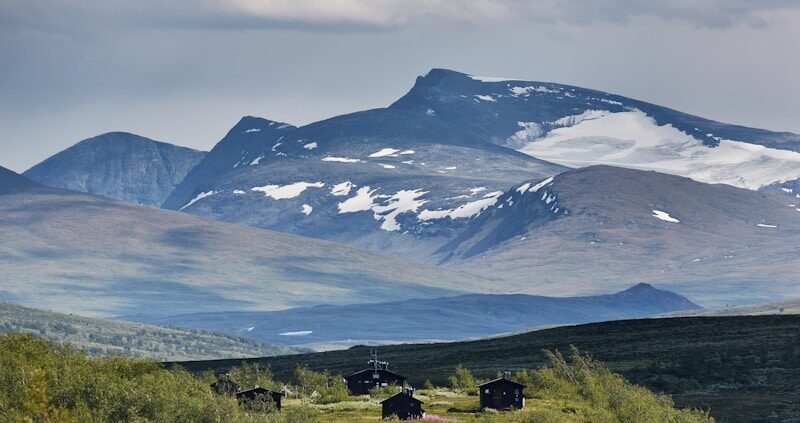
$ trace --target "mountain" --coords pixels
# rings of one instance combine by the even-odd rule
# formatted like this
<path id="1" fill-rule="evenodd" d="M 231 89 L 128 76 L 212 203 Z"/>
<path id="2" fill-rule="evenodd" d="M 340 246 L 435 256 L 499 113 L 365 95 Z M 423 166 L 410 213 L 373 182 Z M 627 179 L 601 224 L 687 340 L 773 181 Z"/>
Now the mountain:
<path id="1" fill-rule="evenodd" d="M 430 253 L 452 237 L 468 220 L 493 203 L 498 195 L 521 179 L 551 176 L 562 171 L 564 167 L 541 161 L 509 148 L 494 144 L 471 132 L 455 128 L 453 123 L 431 111 L 409 111 L 391 107 L 344 115 L 298 128 L 286 124 L 250 117 L 243 118 L 183 181 L 164 203 L 164 207 L 219 220 L 343 242 L 356 246 L 413 258 L 430 259 Z"/>
<path id="2" fill-rule="evenodd" d="M 672 396 L 679 407 L 690 406 L 710 411 L 718 421 L 738 423 L 767 422 L 796 422 L 800 417 L 800 374 L 797 364 L 800 360 L 797 340 L 800 335 L 800 316 L 738 316 L 724 317 L 650 319 L 618 321 L 552 328 L 503 337 L 464 342 L 406 344 L 378 346 L 379 359 L 389 361 L 391 369 L 407 377 L 410 385 L 421 387 L 427 379 L 439 386 L 446 386 L 457 365 L 461 364 L 483 379 L 494 378 L 501 371 L 531 369 L 547 364 L 549 360 L 543 350 L 558 351 L 568 356 L 573 345 L 635 383 Z M 194 373 L 213 371 L 221 374 L 234 366 L 257 363 L 270 369 L 278 380 L 291 378 L 297 366 L 345 374 L 360 370 L 369 358 L 374 346 L 359 346 L 344 350 L 256 359 L 198 361 L 176 363 Z"/>
<path id="3" fill-rule="evenodd" d="M 10 170 L 0 166 L 0 195 L 5 194 L 28 191 L 31 192 L 40 188 L 40 186 L 32 181 Z"/>
<path id="4" fill-rule="evenodd" d="M 24 173 L 25 176 L 45 186 L 68 189 L 139 204 L 159 206 L 185 176 L 203 157 L 206 153 L 161 142 L 125 132 L 111 132 L 84 140 L 36 165 Z"/>
<path id="5" fill-rule="evenodd" d="M 603 166 L 593 166 L 563 173 L 553 178 L 525 182 L 500 195 L 496 204 L 486 210 L 461 234 L 438 251 L 442 264 L 490 278 L 509 291 L 515 283 L 521 291 L 558 295 L 593 292 L 599 288 L 616 289 L 644 280 L 684 293 L 705 306 L 758 301 L 768 302 L 791 296 L 796 286 L 795 276 L 800 270 L 800 254 L 796 247 L 800 229 L 800 213 L 777 196 L 725 185 L 705 184 L 686 178 L 654 172 Z"/>
<path id="6" fill-rule="evenodd" d="M 391 107 L 410 111 L 435 110 L 437 115 L 498 144 L 514 148 L 541 159 L 571 167 L 581 167 L 600 164 L 651 170 L 683 176 L 710 183 L 724 183 L 745 188 L 756 189 L 778 182 L 800 179 L 800 135 L 784 132 L 774 132 L 717 122 L 641 101 L 599 91 L 559 84 L 513 79 L 475 76 L 442 69 L 435 69 L 419 79 L 412 91 Z"/>
<path id="7" fill-rule="evenodd" d="M 229 311 L 265 311 L 319 304 L 346 304 L 453 295 L 480 290 L 487 282 L 470 275 L 355 249 L 329 242 L 206 220 L 186 214 L 110 200 L 76 192 L 35 186 L 31 189 L 0 195 L 0 296 L 0 300 L 29 306 L 92 316 L 113 316 L 137 313 L 151 316 L 196 312 Z"/>
<path id="8" fill-rule="evenodd" d="M 296 348 L 280 345 L 265 343 L 251 339 L 194 330 L 177 329 L 131 322 L 84 317 L 29 308 L 0 302 L 0 333 L 9 332 L 31 333 L 58 342 L 67 342 L 91 355 L 123 354 L 132 356 L 171 360 L 195 360 L 204 359 L 239 358 L 246 356 L 267 356 L 291 354 L 303 351 Z"/>
<path id="9" fill-rule="evenodd" d="M 443 69 L 434 69 L 418 78 L 409 92 L 388 107 L 347 114 L 300 127 L 253 117 L 244 117 L 171 194 L 162 206 L 209 218 L 342 242 L 355 246 L 425 261 L 436 260 L 436 251 L 456 237 L 484 211 L 498 203 L 499 195 L 526 180 L 542 179 L 575 167 L 602 164 L 638 169 L 649 169 L 711 183 L 724 183 L 747 189 L 784 193 L 784 186 L 800 179 L 800 135 L 770 131 L 720 123 L 637 100 L 593 90 L 560 84 L 475 76 Z"/>
<path id="10" fill-rule="evenodd" d="M 582 297 L 551 297 L 520 295 L 471 294 L 452 297 L 398 301 L 385 303 L 298 308 L 273 312 L 208 313 L 171 316 L 154 321 L 174 327 L 203 328 L 230 334 L 242 335 L 265 341 L 297 345 L 326 344 L 350 345 L 367 342 L 402 342 L 428 340 L 448 341 L 496 335 L 501 333 L 516 332 L 536 327 L 636 318 L 680 310 L 695 310 L 701 308 L 684 297 L 668 291 L 659 290 L 650 285 L 642 283 L 616 294 Z M 385 310 L 398 310 L 401 317 L 386 316 Z"/>

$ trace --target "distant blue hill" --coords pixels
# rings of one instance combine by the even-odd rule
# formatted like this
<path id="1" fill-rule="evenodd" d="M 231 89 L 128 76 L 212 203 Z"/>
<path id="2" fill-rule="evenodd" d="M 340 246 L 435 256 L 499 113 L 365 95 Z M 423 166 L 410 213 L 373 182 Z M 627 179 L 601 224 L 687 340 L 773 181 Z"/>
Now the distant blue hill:
<path id="1" fill-rule="evenodd" d="M 616 294 L 566 298 L 523 295 L 496 295 L 474 294 L 442 298 L 340 306 L 327 305 L 270 312 L 199 313 L 157 319 L 153 322 L 178 327 L 197 328 L 247 336 L 266 341 L 277 341 L 293 345 L 346 341 L 460 340 L 520 331 L 535 327 L 638 318 L 671 311 L 701 309 L 698 305 L 678 294 L 658 289 L 646 283 L 642 283 Z"/>

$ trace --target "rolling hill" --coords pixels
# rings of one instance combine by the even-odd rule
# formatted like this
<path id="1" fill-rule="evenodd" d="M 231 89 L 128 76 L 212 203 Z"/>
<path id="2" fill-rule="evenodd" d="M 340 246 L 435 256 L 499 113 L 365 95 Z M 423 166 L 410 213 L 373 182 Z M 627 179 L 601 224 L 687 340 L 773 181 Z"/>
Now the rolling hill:
<path id="1" fill-rule="evenodd" d="M 344 347 L 362 343 L 391 343 L 429 340 L 448 341 L 483 337 L 547 326 L 636 318 L 678 310 L 693 310 L 701 308 L 684 297 L 671 292 L 659 290 L 647 284 L 641 284 L 614 294 L 586 297 L 549 297 L 518 295 L 471 294 L 453 297 L 399 301 L 387 303 L 306 307 L 273 312 L 197 313 L 161 318 L 153 322 L 178 327 L 199 328 L 286 344 L 312 346 L 316 348 Z M 394 309 L 400 317 L 385 312 Z"/>
<path id="2" fill-rule="evenodd" d="M 25 176 L 45 186 L 82 192 L 113 199 L 123 200 L 134 203 L 156 206 L 160 206 L 164 200 L 204 156 L 204 152 L 165 143 L 125 132 L 111 132 L 84 140 L 65 150 L 54 155 L 24 172 Z"/>
<path id="3" fill-rule="evenodd" d="M 219 334 L 203 331 L 180 329 L 138 323 L 77 316 L 40 310 L 0 302 L 0 332 L 31 333 L 58 342 L 68 342 L 75 347 L 81 349 L 94 356 L 116 354 L 165 360 L 186 360 L 252 357 L 292 354 L 303 350 L 276 344 L 271 344 L 246 338 Z"/>
<path id="4" fill-rule="evenodd" d="M 794 276 L 800 271 L 796 241 L 800 231 L 800 213 L 780 197 L 727 185 L 702 183 L 686 178 L 654 172 L 603 166 L 593 166 L 563 173 L 551 179 L 530 181 L 520 184 L 498 197 L 498 202 L 473 221 L 463 233 L 438 251 L 442 264 L 494 279 L 508 290 L 514 282 L 522 290 L 557 295 L 594 292 L 599 288 L 618 289 L 645 280 L 686 295 L 706 307 L 757 301 L 769 302 L 800 295 Z"/>
<path id="5" fill-rule="evenodd" d="M 470 275 L 402 260 L 323 241 L 206 220 L 186 214 L 109 200 L 84 194 L 33 185 L 12 172 L 3 171 L 0 186 L 17 185 L 16 191 L 0 196 L 0 300 L 29 306 L 92 316 L 113 316 L 129 314 L 166 315 L 194 312 L 231 311 L 265 311 L 318 304 L 347 304 L 450 295 L 481 289 L 487 282 Z"/>

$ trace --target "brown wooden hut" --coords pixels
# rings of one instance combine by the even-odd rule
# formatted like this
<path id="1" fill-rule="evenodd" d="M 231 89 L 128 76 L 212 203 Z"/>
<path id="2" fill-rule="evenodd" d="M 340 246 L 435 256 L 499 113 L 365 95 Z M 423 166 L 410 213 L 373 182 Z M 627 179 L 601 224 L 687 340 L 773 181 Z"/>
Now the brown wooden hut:
<path id="1" fill-rule="evenodd" d="M 488 408 L 499 410 L 516 409 L 522 409 L 524 406 L 524 391 L 525 385 L 519 383 L 508 379 L 507 377 L 503 377 L 479 385 L 480 395 L 480 408 L 482 411 Z"/>
<path id="2" fill-rule="evenodd" d="M 400 420 L 422 419 L 424 412 L 422 408 L 422 402 L 406 392 L 401 392 L 392 396 L 381 402 L 382 408 L 382 418 L 385 419 L 395 416 Z"/>

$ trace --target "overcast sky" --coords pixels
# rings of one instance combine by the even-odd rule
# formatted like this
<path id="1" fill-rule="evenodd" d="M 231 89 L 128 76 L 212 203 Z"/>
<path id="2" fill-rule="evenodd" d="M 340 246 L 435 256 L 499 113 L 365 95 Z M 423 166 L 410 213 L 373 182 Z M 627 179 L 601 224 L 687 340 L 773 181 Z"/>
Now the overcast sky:
<path id="1" fill-rule="evenodd" d="M 800 2 L 792 0 L 461 0 L 0 0 L 0 165 L 19 172 L 82 139 L 117 129 L 200 149 L 210 149 L 242 115 L 255 115 L 300 125 L 344 113 L 387 105 L 410 89 L 416 76 L 438 66 L 468 73 L 564 83 L 603 90 L 667 106 L 717 120 L 775 130 L 800 131 Z"/>

